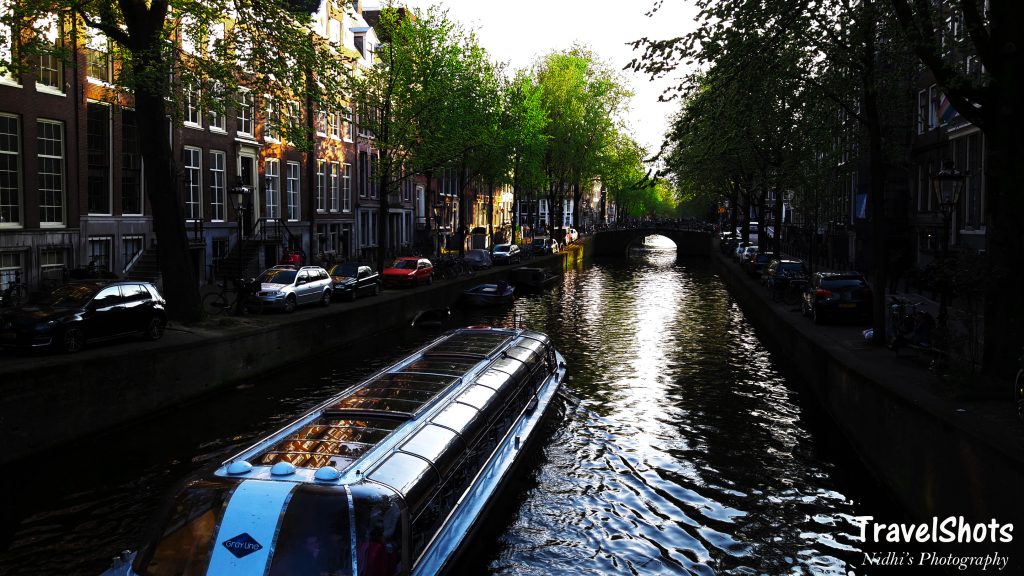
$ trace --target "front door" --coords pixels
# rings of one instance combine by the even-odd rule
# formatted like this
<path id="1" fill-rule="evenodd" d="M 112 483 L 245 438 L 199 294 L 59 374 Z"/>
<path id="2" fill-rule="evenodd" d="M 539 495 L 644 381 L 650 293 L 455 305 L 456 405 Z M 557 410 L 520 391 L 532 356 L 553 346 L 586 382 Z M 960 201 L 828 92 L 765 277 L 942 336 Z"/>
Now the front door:
<path id="1" fill-rule="evenodd" d="M 251 192 L 245 202 L 242 226 L 243 234 L 247 237 L 252 235 L 255 224 L 258 220 L 259 197 L 257 171 L 257 154 L 255 149 L 242 147 L 239 153 L 238 162 L 238 180 L 240 185 L 248 188 Z"/>

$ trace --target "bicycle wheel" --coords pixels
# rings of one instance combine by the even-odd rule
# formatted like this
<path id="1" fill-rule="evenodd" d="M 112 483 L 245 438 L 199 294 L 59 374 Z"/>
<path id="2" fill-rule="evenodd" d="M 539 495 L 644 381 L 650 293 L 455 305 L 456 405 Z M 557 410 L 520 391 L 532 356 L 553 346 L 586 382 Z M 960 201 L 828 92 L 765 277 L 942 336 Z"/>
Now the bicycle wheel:
<path id="1" fill-rule="evenodd" d="M 208 315 L 218 315 L 222 314 L 228 310 L 230 306 L 224 294 L 220 292 L 210 293 L 204 296 L 202 303 L 204 312 Z"/>

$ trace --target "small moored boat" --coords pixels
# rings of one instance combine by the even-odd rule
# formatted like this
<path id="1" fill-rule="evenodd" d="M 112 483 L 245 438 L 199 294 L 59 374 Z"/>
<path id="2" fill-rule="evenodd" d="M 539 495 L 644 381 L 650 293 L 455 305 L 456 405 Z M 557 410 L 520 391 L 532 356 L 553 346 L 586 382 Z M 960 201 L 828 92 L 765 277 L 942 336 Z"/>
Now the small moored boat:
<path id="1" fill-rule="evenodd" d="M 448 332 L 397 363 L 331 399 L 228 460 L 210 474 L 190 483 L 174 500 L 153 539 L 137 553 L 124 554 L 104 575 L 167 575 L 176 574 L 296 576 L 306 574 L 348 576 L 371 574 L 426 575 L 449 571 L 517 462 L 522 461 L 527 443 L 536 438 L 543 418 L 553 412 L 553 399 L 566 375 L 565 362 L 545 334 L 524 330 L 471 327 Z"/>
<path id="2" fill-rule="evenodd" d="M 558 276 L 549 272 L 545 268 L 522 267 L 512 271 L 512 281 L 518 289 L 540 290 L 548 287 L 552 285 L 558 280 Z"/>
<path id="3" fill-rule="evenodd" d="M 463 292 L 463 300 L 467 305 L 480 307 L 505 305 L 510 304 L 514 301 L 514 287 L 506 282 L 500 282 L 496 284 L 481 284 L 468 289 Z"/>

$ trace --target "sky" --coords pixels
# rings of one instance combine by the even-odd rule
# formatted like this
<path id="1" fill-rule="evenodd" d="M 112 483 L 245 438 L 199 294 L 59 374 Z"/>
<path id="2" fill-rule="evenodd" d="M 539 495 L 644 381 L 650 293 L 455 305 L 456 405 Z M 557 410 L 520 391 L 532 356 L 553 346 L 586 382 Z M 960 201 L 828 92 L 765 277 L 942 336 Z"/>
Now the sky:
<path id="1" fill-rule="evenodd" d="M 668 103 L 658 103 L 658 96 L 680 73 L 651 82 L 646 75 L 621 70 L 632 59 L 641 55 L 626 44 L 645 36 L 654 39 L 664 39 L 684 35 L 695 28 L 694 17 L 697 11 L 689 0 L 666 0 L 652 18 L 645 15 L 654 5 L 654 0 L 411 0 L 407 1 L 414 8 L 425 8 L 436 4 L 448 8 L 449 18 L 477 31 L 480 43 L 491 55 L 493 61 L 508 63 L 513 69 L 528 68 L 539 56 L 569 48 L 576 42 L 589 46 L 598 57 L 620 72 L 625 83 L 635 93 L 625 117 L 634 138 L 652 154 L 658 150 L 670 117 L 679 108 L 678 100 Z"/>

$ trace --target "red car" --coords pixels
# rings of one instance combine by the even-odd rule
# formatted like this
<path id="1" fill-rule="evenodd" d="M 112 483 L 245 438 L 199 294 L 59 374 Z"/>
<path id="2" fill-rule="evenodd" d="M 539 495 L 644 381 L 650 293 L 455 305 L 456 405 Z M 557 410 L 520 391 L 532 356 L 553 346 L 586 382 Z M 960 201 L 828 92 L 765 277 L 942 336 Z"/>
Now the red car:
<path id="1" fill-rule="evenodd" d="M 413 257 L 399 257 L 394 260 L 391 265 L 382 271 L 383 286 L 416 286 L 422 284 L 431 284 L 433 279 L 433 265 L 427 258 Z"/>

